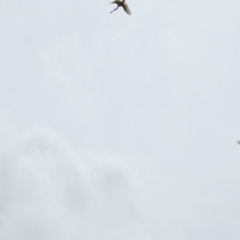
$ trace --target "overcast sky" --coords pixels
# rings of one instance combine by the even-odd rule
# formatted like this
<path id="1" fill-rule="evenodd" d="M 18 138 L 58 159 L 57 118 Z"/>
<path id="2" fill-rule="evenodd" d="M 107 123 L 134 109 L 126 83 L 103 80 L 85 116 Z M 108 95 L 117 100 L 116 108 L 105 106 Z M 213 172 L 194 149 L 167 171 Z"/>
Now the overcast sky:
<path id="1" fill-rule="evenodd" d="M 236 142 L 240 137 L 240 30 L 240 0 L 146 0 L 127 0 L 133 16 L 129 16 L 120 8 L 110 15 L 115 6 L 106 1 L 72 0 L 46 0 L 36 1 L 1 0 L 0 5 L 0 206 L 0 239 L 7 240 L 217 240 L 240 240 L 240 147 Z"/>

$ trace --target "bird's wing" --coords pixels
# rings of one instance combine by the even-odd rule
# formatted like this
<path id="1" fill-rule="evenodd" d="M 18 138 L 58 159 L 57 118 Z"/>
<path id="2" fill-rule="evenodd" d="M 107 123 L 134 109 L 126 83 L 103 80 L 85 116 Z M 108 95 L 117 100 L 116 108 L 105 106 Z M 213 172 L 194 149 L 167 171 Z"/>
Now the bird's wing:
<path id="1" fill-rule="evenodd" d="M 116 0 L 110 3 L 116 3 L 117 4 L 121 2 L 121 0 Z"/>
<path id="2" fill-rule="evenodd" d="M 125 2 L 123 5 L 124 10 L 127 14 L 131 15 L 131 12 L 127 4 Z"/>

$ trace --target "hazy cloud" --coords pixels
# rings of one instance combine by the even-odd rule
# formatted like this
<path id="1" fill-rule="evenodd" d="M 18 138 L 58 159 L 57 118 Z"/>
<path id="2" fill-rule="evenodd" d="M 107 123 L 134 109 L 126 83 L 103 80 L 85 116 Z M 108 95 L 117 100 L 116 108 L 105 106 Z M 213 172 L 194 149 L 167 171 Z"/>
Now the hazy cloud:
<path id="1" fill-rule="evenodd" d="M 239 205 L 240 196 L 238 192 L 240 182 L 239 147 L 236 142 L 240 135 L 239 126 L 240 119 L 239 74 L 239 1 L 234 0 L 217 2 L 212 0 L 194 1 L 127 1 L 133 13 L 130 18 L 121 11 L 110 14 L 112 6 L 100 1 L 52 0 L 37 2 L 19 2 L 15 0 L 1 2 L 0 26 L 2 30 L 0 34 L 0 147 L 0 238 L 5 240 L 20 239 L 70 239 L 103 240 L 118 239 L 135 240 L 143 239 L 184 240 L 188 239 L 235 240 L 239 239 L 240 210 Z"/>

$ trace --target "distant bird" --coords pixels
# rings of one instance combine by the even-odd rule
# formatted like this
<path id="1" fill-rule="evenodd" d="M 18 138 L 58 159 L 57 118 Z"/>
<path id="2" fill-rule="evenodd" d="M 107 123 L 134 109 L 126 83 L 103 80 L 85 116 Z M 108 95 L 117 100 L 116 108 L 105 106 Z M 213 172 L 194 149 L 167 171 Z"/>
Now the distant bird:
<path id="1" fill-rule="evenodd" d="M 114 3 L 118 5 L 117 8 L 110 12 L 111 13 L 115 11 L 120 7 L 122 7 L 127 14 L 131 15 L 131 12 L 128 6 L 125 1 L 126 0 L 116 0 L 111 3 L 109 4 L 113 4 Z"/>
<path id="2" fill-rule="evenodd" d="M 240 140 L 238 140 L 237 143 L 240 144 Z"/>

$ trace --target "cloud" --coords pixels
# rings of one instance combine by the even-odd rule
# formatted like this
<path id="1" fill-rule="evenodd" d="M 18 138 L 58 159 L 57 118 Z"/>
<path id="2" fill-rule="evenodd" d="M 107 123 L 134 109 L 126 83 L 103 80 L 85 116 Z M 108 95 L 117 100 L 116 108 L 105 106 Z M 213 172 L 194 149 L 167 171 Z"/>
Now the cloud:
<path id="1" fill-rule="evenodd" d="M 1 239 L 75 239 L 107 239 L 157 239 L 161 238 L 165 240 L 196 239 L 230 239 L 234 240 L 239 238 L 239 221 L 229 208 L 228 200 L 217 192 L 210 193 L 204 190 L 197 191 L 185 178 L 177 176 L 157 175 L 152 166 L 139 156 L 132 159 L 106 154 L 82 154 L 74 150 L 57 135 L 47 130 L 37 129 L 19 135 L 9 149 L 1 153 L 0 172 L 0 208 L 1 224 L 0 235 Z M 224 177 L 231 182 L 231 168 Z"/>
<path id="2" fill-rule="evenodd" d="M 1 239 L 37 239 L 56 239 L 77 239 L 81 238 L 88 239 L 96 239 L 102 234 L 103 239 L 110 239 L 115 232 L 116 228 L 122 229 L 119 225 L 124 226 L 125 222 L 134 217 L 134 205 L 132 202 L 132 193 L 134 189 L 123 168 L 113 167 L 95 160 L 88 162 L 86 158 L 74 152 L 67 144 L 63 142 L 55 135 L 45 130 L 34 130 L 20 137 L 11 149 L 1 155 L 0 170 L 1 188 L 0 197 L 0 212 L 2 227 L 0 233 Z"/>
<path id="3" fill-rule="evenodd" d="M 233 1 L 217 4 L 213 1 L 190 2 L 152 1 L 128 2 L 134 16 L 129 18 L 120 11 L 112 16 L 104 2 L 44 0 L 30 4 L 22 4 L 16 1 L 3 3 L 3 13 L 0 17 L 3 23 L 2 54 L 0 97 L 0 239 L 8 240 L 17 239 L 35 239 L 132 240 L 185 240 L 189 239 L 234 240 L 240 239 L 239 176 L 239 146 L 234 142 L 239 128 L 239 78 L 237 49 L 239 44 L 236 34 L 238 29 L 238 1 Z"/>

